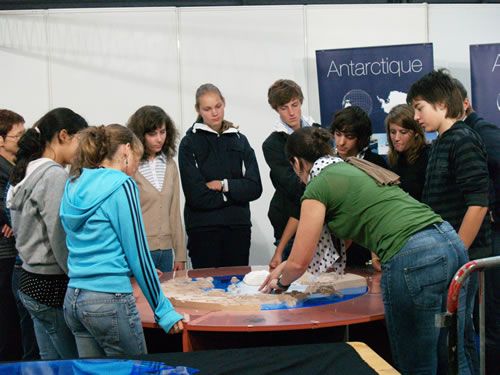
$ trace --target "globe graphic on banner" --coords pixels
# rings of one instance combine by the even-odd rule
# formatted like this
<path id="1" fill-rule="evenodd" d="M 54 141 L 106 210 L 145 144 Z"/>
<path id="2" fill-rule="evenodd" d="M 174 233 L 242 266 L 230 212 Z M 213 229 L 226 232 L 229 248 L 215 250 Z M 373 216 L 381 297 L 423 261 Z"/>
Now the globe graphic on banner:
<path id="1" fill-rule="evenodd" d="M 345 94 L 342 100 L 342 108 L 346 108 L 352 106 L 357 106 L 361 108 L 369 115 L 371 114 L 373 106 L 373 102 L 370 96 L 366 91 L 359 89 L 352 89 Z"/>

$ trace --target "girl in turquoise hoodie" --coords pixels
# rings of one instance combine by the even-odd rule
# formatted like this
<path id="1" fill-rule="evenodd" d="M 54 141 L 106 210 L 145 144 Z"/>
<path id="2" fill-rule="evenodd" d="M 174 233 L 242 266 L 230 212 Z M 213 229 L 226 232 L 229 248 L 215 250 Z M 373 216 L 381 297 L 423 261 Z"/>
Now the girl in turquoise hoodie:
<path id="1" fill-rule="evenodd" d="M 67 234 L 69 282 L 64 304 L 65 318 L 75 337 L 80 357 L 89 357 L 123 355 L 137 355 L 147 353 L 140 317 L 135 303 L 130 277 L 134 276 L 153 310 L 156 321 L 167 333 L 178 333 L 182 328 L 181 315 L 177 313 L 162 292 L 159 281 L 148 247 L 142 219 L 137 186 L 130 176 L 135 173 L 143 150 L 142 145 L 130 130 L 120 125 L 87 128 L 81 135 L 81 140 L 64 193 L 60 213 L 63 226 Z"/>

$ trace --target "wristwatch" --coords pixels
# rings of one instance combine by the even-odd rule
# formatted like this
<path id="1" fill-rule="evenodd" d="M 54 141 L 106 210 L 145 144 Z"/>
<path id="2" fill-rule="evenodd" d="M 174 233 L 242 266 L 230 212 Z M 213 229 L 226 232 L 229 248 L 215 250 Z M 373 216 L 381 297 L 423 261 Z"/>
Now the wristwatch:
<path id="1" fill-rule="evenodd" d="M 281 275 L 280 275 L 277 280 L 277 285 L 281 290 L 285 291 L 291 286 L 289 285 L 283 285 L 281 282 Z"/>

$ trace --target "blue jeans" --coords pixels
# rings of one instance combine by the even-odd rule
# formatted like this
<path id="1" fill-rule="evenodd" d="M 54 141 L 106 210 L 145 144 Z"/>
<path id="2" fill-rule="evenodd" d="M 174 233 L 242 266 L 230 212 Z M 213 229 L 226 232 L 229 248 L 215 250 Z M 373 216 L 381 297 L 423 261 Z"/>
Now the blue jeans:
<path id="1" fill-rule="evenodd" d="M 40 359 L 39 350 L 37 343 L 32 319 L 30 315 L 19 298 L 18 292 L 19 288 L 19 283 L 21 271 L 21 261 L 16 260 L 16 263 L 14 267 L 12 278 L 12 291 L 15 297 L 20 324 L 22 341 L 22 347 L 23 351 L 22 360 L 35 360 Z"/>
<path id="2" fill-rule="evenodd" d="M 147 354 L 146 344 L 139 314 L 136 305 L 134 296 L 130 293 L 104 293 L 72 288 L 68 287 L 65 298 L 64 311 L 66 321 L 75 337 L 80 358 L 122 355 L 138 355 Z"/>
<path id="3" fill-rule="evenodd" d="M 171 249 L 168 249 L 164 250 L 158 250 L 152 251 L 150 252 L 153 260 L 153 262 L 156 268 L 163 272 L 171 272 L 173 269 L 173 250 Z"/>
<path id="4" fill-rule="evenodd" d="M 75 338 L 66 324 L 62 308 L 51 307 L 40 303 L 29 296 L 19 291 L 18 294 L 21 301 L 30 314 L 33 321 L 35 333 L 40 353 L 40 357 L 44 360 L 55 359 L 69 359 L 78 358 L 78 354 L 75 342 Z"/>
<path id="5" fill-rule="evenodd" d="M 413 235 L 394 257 L 382 265 L 382 276 L 381 285 L 385 311 L 385 315 L 393 359 L 398 370 L 405 374 L 426 374 L 447 373 L 447 329 L 436 326 L 436 316 L 445 312 L 448 287 L 455 273 L 468 259 L 464 245 L 454 230 L 448 223 L 444 222 L 427 228 Z M 460 374 L 470 374 L 471 372 L 464 350 L 464 323 L 467 286 L 461 288 L 460 303 L 457 315 L 459 324 L 458 345 L 458 353 Z"/>
<path id="6" fill-rule="evenodd" d="M 477 331 L 474 322 L 474 309 L 479 286 L 479 276 L 477 271 L 469 276 L 468 286 L 467 289 L 465 319 L 465 341 L 464 341 L 466 357 L 473 374 L 479 374 L 479 353 L 476 339 L 479 332 L 479 326 L 477 326 Z"/>
<path id="7" fill-rule="evenodd" d="M 500 268 L 488 269 L 485 273 L 485 321 L 486 343 L 486 374 L 500 374 L 500 286 Z M 492 234 L 493 256 L 500 256 L 500 224 L 496 224 L 492 229 Z"/>

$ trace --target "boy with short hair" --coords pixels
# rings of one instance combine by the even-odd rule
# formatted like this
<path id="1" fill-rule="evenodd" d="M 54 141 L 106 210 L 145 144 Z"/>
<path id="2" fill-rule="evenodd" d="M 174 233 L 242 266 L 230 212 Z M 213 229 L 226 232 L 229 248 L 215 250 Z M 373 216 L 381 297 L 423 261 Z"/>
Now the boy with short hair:
<path id="1" fill-rule="evenodd" d="M 294 235 L 296 231 L 300 214 L 300 199 L 304 191 L 304 186 L 294 172 L 290 163 L 285 154 L 285 146 L 289 135 L 302 127 L 317 125 L 313 123 L 312 119 L 302 116 L 302 105 L 304 97 L 300 86 L 292 80 L 280 79 L 273 83 L 268 92 L 268 101 L 271 107 L 278 113 L 279 117 L 272 132 L 263 143 L 262 148 L 266 162 L 270 168 L 270 175 L 275 191 L 268 210 L 268 216 L 274 229 L 275 243 L 277 247 L 269 265 L 271 269 L 275 268 L 281 261 L 286 259 L 290 253 Z"/>
<path id="2" fill-rule="evenodd" d="M 382 156 L 372 152 L 369 147 L 370 139 L 372 132 L 372 126 L 371 121 L 367 113 L 361 108 L 357 106 L 350 106 L 339 111 L 334 115 L 331 126 L 331 132 L 334 137 L 336 149 L 336 153 L 343 159 L 353 156 L 369 161 L 383 168 L 388 168 L 386 161 Z"/>
<path id="3" fill-rule="evenodd" d="M 489 178 L 486 151 L 483 143 L 478 134 L 473 131 L 461 120 L 464 116 L 463 105 L 460 93 L 451 76 L 443 70 L 431 72 L 412 85 L 407 97 L 408 104 L 413 105 L 415 112 L 415 119 L 428 132 L 438 131 L 439 136 L 431 146 L 422 200 L 432 208 L 453 226 L 468 249 L 470 259 L 476 259 L 491 255 L 491 241 L 488 220 L 485 216 L 488 210 L 488 194 Z"/>
<path id="4" fill-rule="evenodd" d="M 470 260 L 491 256 L 491 244 L 490 229 L 486 215 L 488 208 L 488 193 L 489 179 L 486 152 L 479 135 L 473 131 L 461 120 L 464 116 L 463 102 L 459 91 L 451 76 L 444 70 L 438 70 L 427 74 L 412 85 L 407 96 L 407 102 L 415 109 L 415 120 L 428 132 L 438 131 L 438 137 L 431 147 L 422 198 L 422 202 L 427 204 L 454 227 L 468 250 Z M 466 345 L 468 358 L 472 369 L 477 370 L 478 366 L 477 352 L 474 346 L 474 335 L 471 316 L 474 298 L 477 291 L 477 277 L 471 276 L 469 282 L 466 305 Z"/>

